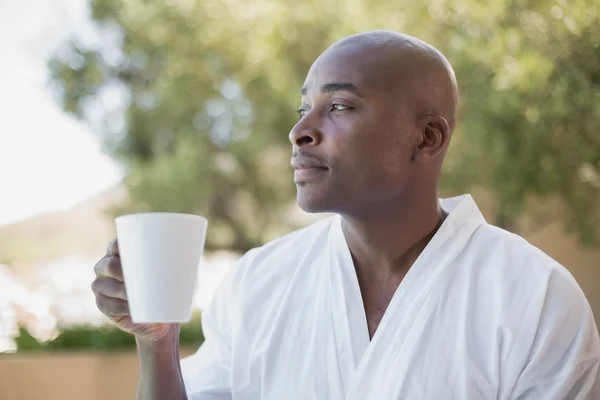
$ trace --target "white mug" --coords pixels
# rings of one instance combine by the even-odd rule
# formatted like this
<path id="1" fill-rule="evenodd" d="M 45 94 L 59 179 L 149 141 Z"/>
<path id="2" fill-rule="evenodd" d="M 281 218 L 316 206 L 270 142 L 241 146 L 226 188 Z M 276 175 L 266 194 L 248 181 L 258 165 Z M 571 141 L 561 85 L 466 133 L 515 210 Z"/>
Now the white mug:
<path id="1" fill-rule="evenodd" d="M 134 323 L 165 323 L 188 322 L 191 318 L 194 294 L 196 289 L 198 269 L 204 250 L 208 221 L 203 217 L 189 214 L 169 213 L 143 213 L 122 216 L 115 218 L 119 251 L 131 317 Z"/>

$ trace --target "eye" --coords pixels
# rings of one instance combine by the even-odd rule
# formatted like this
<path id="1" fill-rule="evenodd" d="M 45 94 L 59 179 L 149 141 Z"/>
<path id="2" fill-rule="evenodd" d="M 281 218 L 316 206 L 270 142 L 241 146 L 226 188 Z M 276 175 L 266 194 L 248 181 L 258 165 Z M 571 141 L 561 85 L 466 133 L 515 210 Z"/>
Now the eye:
<path id="1" fill-rule="evenodd" d="M 304 108 L 299 108 L 297 111 L 297 113 L 299 117 L 300 118 L 304 117 L 308 112 L 309 111 Z"/>
<path id="2" fill-rule="evenodd" d="M 330 112 L 338 111 L 336 112 L 338 112 L 350 110 L 353 108 L 351 107 L 346 105 L 334 103 L 334 104 L 331 105 Z"/>

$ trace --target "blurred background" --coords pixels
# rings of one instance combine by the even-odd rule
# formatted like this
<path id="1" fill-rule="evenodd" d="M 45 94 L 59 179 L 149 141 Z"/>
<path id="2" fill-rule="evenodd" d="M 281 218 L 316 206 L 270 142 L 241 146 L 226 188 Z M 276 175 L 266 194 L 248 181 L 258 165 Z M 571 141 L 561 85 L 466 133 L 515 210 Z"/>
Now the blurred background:
<path id="1" fill-rule="evenodd" d="M 0 399 L 133 399 L 138 371 L 132 338 L 113 329 L 96 309 L 90 287 L 94 266 L 115 234 L 113 216 L 142 211 L 170 211 L 202 214 L 210 219 L 206 256 L 201 267 L 195 319 L 182 329 L 182 354 L 189 354 L 203 341 L 199 314 L 232 262 L 245 251 L 321 217 L 302 213 L 296 205 L 287 134 L 295 122 L 300 88 L 311 63 L 329 44 L 346 35 L 371 29 L 391 29 L 414 35 L 438 47 L 454 66 L 462 95 L 459 125 L 446 160 L 441 193 L 449 197 L 470 191 L 491 223 L 520 234 L 567 267 L 581 285 L 598 317 L 600 307 L 600 0 L 477 0 L 384 1 L 185 0 L 148 1 L 134 0 L 0 0 L 0 262 Z"/>

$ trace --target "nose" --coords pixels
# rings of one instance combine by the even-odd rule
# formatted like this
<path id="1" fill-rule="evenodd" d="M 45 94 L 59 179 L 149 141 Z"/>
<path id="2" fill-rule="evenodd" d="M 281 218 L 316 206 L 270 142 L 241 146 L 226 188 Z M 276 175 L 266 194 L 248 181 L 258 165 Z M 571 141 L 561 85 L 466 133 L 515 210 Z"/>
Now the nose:
<path id="1" fill-rule="evenodd" d="M 289 134 L 289 139 L 293 146 L 300 147 L 313 146 L 318 145 L 321 141 L 322 136 L 320 131 L 315 125 L 315 123 L 309 114 L 303 117 L 291 130 Z"/>

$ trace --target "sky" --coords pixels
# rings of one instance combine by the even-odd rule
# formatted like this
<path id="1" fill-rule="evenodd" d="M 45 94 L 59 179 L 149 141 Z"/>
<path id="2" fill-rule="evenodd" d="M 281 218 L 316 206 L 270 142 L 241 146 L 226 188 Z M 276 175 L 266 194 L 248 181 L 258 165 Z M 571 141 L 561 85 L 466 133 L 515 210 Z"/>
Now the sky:
<path id="1" fill-rule="evenodd" d="M 119 182 L 123 174 L 122 169 L 101 151 L 101 143 L 86 125 L 63 113 L 61 107 L 53 99 L 47 85 L 48 77 L 45 61 L 58 44 L 74 32 L 80 33 L 89 30 L 87 0 L 0 0 L 0 226 L 9 224 L 44 213 L 67 209 L 97 194 Z"/>

